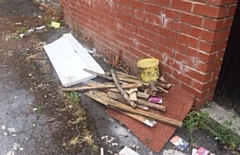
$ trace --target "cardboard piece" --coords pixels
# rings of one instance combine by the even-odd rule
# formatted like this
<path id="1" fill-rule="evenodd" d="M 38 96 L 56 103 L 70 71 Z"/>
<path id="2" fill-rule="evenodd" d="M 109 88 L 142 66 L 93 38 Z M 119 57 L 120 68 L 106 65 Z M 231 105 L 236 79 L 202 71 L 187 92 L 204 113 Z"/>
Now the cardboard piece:
<path id="1" fill-rule="evenodd" d="M 84 71 L 83 69 L 86 68 L 90 70 L 104 74 L 105 73 L 101 67 L 92 57 L 82 46 L 69 32 L 68 34 L 64 34 L 61 38 L 55 41 L 54 42 L 44 46 L 44 48 L 61 82 L 64 87 L 68 87 L 82 82 L 85 82 L 96 77 L 97 76 Z"/>

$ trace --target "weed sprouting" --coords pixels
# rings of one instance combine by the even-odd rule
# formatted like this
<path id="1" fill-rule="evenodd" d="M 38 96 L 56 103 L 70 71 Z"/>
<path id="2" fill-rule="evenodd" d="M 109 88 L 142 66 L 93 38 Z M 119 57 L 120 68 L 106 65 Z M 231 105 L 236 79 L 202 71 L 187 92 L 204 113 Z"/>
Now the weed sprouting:
<path id="1" fill-rule="evenodd" d="M 232 120 L 224 122 L 228 125 L 228 127 L 224 127 L 220 125 L 213 122 L 210 118 L 207 112 L 204 112 L 196 110 L 191 110 L 190 112 L 185 118 L 183 122 L 183 125 L 186 129 L 189 132 L 191 141 L 193 141 L 193 139 L 192 135 L 194 130 L 201 129 L 207 131 L 217 139 L 222 144 L 226 146 L 227 146 L 228 149 L 235 149 L 237 145 L 240 141 L 239 137 L 238 137 L 231 131 L 230 127 L 232 123 Z"/>

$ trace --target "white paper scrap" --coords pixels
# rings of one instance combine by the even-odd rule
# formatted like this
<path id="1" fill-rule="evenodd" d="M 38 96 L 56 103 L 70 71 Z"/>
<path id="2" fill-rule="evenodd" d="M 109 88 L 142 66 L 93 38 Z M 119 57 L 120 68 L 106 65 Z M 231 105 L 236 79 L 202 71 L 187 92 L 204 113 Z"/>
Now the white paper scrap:
<path id="1" fill-rule="evenodd" d="M 126 146 L 119 152 L 119 155 L 140 155 L 138 153 L 134 151 L 130 148 Z"/>

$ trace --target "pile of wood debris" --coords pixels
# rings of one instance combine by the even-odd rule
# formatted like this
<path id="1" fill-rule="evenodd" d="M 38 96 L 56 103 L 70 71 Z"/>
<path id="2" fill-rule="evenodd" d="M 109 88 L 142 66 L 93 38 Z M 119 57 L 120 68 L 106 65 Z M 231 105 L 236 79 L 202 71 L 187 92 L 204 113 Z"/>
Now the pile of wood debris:
<path id="1" fill-rule="evenodd" d="M 152 112 L 150 109 L 154 109 L 163 112 L 167 112 L 167 107 L 161 104 L 162 100 L 158 95 L 160 93 L 169 93 L 168 89 L 172 86 L 169 84 L 161 77 L 158 81 L 152 81 L 148 83 L 143 83 L 139 77 L 123 73 L 123 72 L 114 71 L 112 68 L 110 72 L 103 74 L 98 73 L 84 68 L 85 71 L 111 81 L 112 82 L 101 83 L 92 81 L 88 82 L 87 86 L 76 87 L 72 88 L 62 88 L 61 91 L 84 91 L 88 90 L 85 95 L 104 105 L 128 116 L 149 126 L 152 127 L 156 126 L 157 122 L 165 123 L 177 127 L 181 127 L 183 122 L 166 117 L 160 115 Z"/>

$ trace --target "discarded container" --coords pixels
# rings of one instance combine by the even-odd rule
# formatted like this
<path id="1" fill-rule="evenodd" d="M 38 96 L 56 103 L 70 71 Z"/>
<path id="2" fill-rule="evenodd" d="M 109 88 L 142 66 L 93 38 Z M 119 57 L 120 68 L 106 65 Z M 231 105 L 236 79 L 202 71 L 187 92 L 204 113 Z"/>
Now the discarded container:
<path id="1" fill-rule="evenodd" d="M 143 59 L 137 62 L 137 65 L 139 69 L 139 73 L 141 78 L 143 82 L 149 82 L 153 80 L 157 80 L 159 77 L 159 70 L 158 66 L 159 64 L 159 60 L 155 58 L 145 58 L 147 59 Z"/>
<path id="2" fill-rule="evenodd" d="M 52 21 L 51 23 L 51 27 L 58 28 L 60 28 L 60 23 Z"/>

